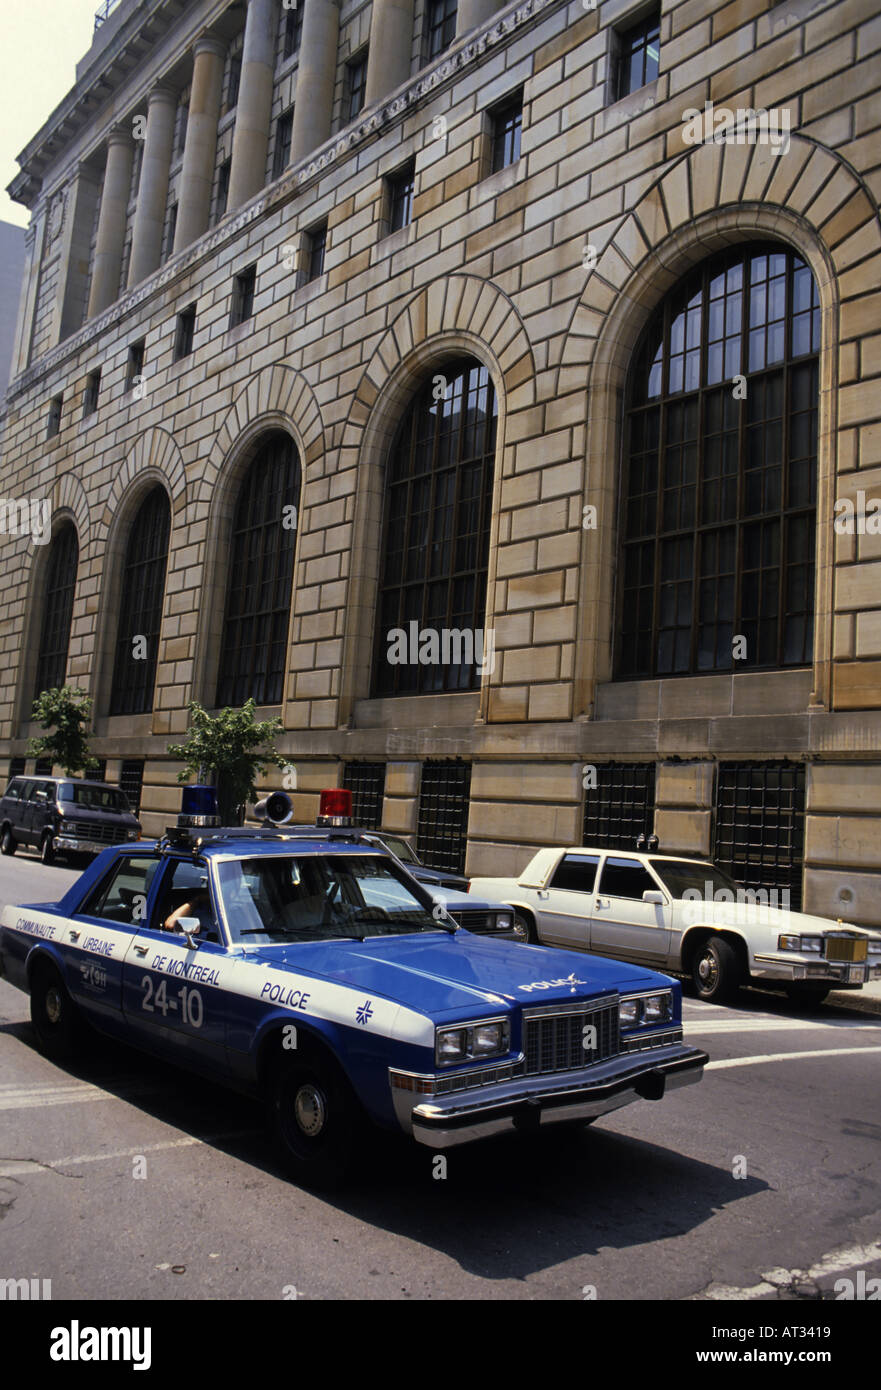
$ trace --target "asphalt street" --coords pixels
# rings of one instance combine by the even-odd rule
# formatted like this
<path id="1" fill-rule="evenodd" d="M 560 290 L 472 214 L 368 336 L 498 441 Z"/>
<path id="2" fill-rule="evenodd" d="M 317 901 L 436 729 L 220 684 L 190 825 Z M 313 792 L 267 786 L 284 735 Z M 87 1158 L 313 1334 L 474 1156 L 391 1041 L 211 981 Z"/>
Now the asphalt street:
<path id="1" fill-rule="evenodd" d="M 773 993 L 745 989 L 737 1006 L 725 1008 L 685 999 L 686 1040 L 705 1049 L 712 1059 L 703 1081 L 655 1103 L 641 1101 L 574 1135 L 519 1136 L 448 1153 L 446 1177 L 436 1177 L 432 1152 L 399 1140 L 377 1139 L 351 1188 L 330 1198 L 299 1189 L 284 1177 L 258 1105 L 126 1049 L 97 1040 L 73 1070 L 56 1066 L 36 1052 L 25 996 L 0 981 L 0 1277 L 51 1279 L 52 1299 L 623 1299 L 834 1299 L 836 1281 L 881 1278 L 881 1017 L 852 1007 L 846 995 L 805 1014 Z M 0 902 L 57 899 L 75 873 L 21 854 L 0 864 Z"/>

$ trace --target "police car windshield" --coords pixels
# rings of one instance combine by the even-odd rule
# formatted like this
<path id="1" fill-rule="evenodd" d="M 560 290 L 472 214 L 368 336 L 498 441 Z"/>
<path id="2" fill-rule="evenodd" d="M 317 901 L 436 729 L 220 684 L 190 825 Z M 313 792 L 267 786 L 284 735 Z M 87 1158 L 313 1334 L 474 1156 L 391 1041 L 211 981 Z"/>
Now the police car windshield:
<path id="1" fill-rule="evenodd" d="M 308 942 L 337 939 L 351 939 L 440 929 L 429 910 L 414 897 L 391 861 L 379 856 L 354 854 L 272 855 L 221 862 L 218 866 L 220 890 L 232 939 L 243 944 L 287 941 Z"/>
<path id="2" fill-rule="evenodd" d="M 687 890 L 697 890 L 701 896 L 712 901 L 715 893 L 721 889 L 735 890 L 734 883 L 727 874 L 713 864 L 690 861 L 676 861 L 652 858 L 649 862 L 675 900 L 682 898 Z"/>

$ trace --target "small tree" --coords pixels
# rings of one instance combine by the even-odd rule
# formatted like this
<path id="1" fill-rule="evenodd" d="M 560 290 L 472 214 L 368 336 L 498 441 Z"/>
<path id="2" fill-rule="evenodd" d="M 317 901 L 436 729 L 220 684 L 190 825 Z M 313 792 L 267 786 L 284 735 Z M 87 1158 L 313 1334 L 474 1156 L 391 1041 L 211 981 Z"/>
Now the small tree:
<path id="1" fill-rule="evenodd" d="M 32 719 L 38 722 L 41 728 L 55 730 L 48 735 L 29 740 L 28 755 L 39 759 L 44 758 L 62 767 L 65 775 L 74 776 L 81 771 L 87 772 L 98 767 L 98 761 L 92 756 L 88 741 L 92 731 L 86 727 L 91 715 L 92 702 L 85 692 L 75 687 L 66 685 L 41 692 L 33 704 Z"/>
<path id="2" fill-rule="evenodd" d="M 283 729 L 280 717 L 261 722 L 254 720 L 255 700 L 249 699 L 240 709 L 224 708 L 212 717 L 196 700 L 189 703 L 191 722 L 184 743 L 167 747 L 169 754 L 184 761 L 185 765 L 177 780 L 183 784 L 192 778 L 210 778 L 217 789 L 220 818 L 224 824 L 241 824 L 243 816 L 244 803 L 256 797 L 256 777 L 272 766 L 286 767 L 287 763 L 274 747 L 274 740 Z"/>

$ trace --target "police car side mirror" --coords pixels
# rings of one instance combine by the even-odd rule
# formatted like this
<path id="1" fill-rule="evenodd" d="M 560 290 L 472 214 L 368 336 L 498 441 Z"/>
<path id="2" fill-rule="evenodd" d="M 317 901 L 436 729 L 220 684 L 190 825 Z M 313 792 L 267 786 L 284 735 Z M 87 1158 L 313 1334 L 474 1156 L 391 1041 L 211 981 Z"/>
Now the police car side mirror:
<path id="1" fill-rule="evenodd" d="M 189 949 L 196 949 L 199 943 L 195 938 L 200 930 L 200 922 L 198 918 L 194 917 L 182 917 L 177 919 L 175 924 L 177 929 L 181 934 L 186 935 Z"/>
<path id="2" fill-rule="evenodd" d="M 642 897 L 642 902 L 654 905 L 664 905 L 665 901 L 663 893 L 658 890 L 645 890 Z"/>

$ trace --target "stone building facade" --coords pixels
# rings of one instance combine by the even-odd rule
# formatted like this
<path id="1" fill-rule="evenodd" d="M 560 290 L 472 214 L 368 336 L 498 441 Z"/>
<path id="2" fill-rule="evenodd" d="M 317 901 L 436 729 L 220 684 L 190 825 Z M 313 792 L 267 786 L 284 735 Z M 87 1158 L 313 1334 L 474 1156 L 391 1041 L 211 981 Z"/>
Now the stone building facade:
<path id="1" fill-rule="evenodd" d="M 426 857 L 483 873 L 517 870 L 539 843 L 624 842 L 653 826 L 664 849 L 716 855 L 746 884 L 791 888 L 795 905 L 865 924 L 881 925 L 881 545 L 871 500 L 881 495 L 881 22 L 877 0 L 661 0 L 660 6 L 620 0 L 300 0 L 301 11 L 279 0 L 121 0 L 77 69 L 77 83 L 22 154 L 12 193 L 32 210 L 13 373 L 2 436 L 4 498 L 49 501 L 49 544 L 8 521 L 2 545 L 0 741 L 15 768 L 24 760 L 34 690 L 61 676 L 91 692 L 106 777 L 140 780 L 144 829 L 158 832 L 178 806 L 177 766 L 165 752 L 186 730 L 188 700 L 255 693 L 263 716 L 280 713 L 301 815 L 314 814 L 317 790 L 345 778 L 359 791 L 363 816 L 417 837 Z M 494 633 L 494 660 L 385 669 L 386 628 L 442 625 Z"/>

